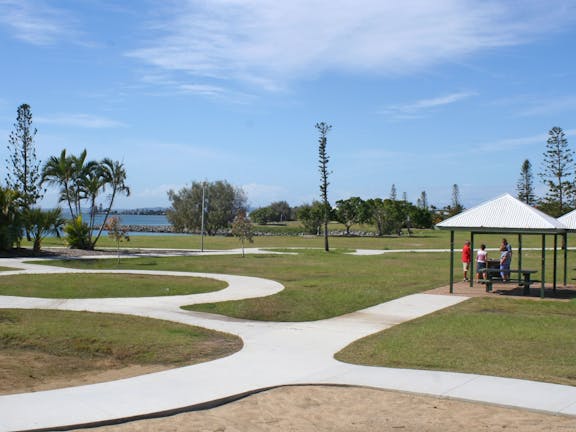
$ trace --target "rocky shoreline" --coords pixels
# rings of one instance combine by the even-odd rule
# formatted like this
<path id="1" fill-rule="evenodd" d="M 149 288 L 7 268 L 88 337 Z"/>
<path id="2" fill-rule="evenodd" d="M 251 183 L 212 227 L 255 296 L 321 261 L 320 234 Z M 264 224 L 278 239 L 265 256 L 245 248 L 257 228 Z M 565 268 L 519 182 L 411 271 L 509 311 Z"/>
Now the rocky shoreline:
<path id="1" fill-rule="evenodd" d="M 127 228 L 128 232 L 157 233 L 184 233 L 176 231 L 172 225 L 122 225 L 122 228 Z"/>

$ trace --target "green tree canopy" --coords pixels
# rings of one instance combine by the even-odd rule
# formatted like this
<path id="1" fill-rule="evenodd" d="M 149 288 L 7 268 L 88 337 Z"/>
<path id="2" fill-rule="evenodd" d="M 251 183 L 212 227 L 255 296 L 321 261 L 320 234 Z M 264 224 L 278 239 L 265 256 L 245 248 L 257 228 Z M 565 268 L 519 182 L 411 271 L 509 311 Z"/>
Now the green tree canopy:
<path id="1" fill-rule="evenodd" d="M 172 205 L 167 211 L 167 218 L 178 231 L 191 232 L 200 230 L 202 226 L 202 212 L 204 208 L 204 225 L 206 232 L 210 235 L 214 235 L 220 230 L 230 228 L 231 224 L 239 210 L 246 208 L 246 197 L 242 189 L 233 186 L 226 181 L 217 181 L 213 182 L 193 182 L 190 187 L 183 187 L 179 191 L 169 190 L 168 195 Z M 203 196 L 205 201 L 203 206 L 202 200 Z"/>
<path id="2" fill-rule="evenodd" d="M 346 229 L 346 234 L 349 236 L 351 225 L 363 223 L 367 220 L 368 211 L 366 202 L 359 197 L 352 197 L 345 200 L 340 200 L 336 201 L 335 216 L 336 220 L 344 225 Z"/>
<path id="3" fill-rule="evenodd" d="M 540 204 L 540 208 L 556 218 L 571 210 L 574 199 L 575 190 L 573 182 L 573 177 L 575 173 L 574 152 L 568 147 L 568 143 L 563 130 L 559 127 L 553 127 L 548 133 L 548 137 L 546 145 L 546 150 L 543 155 L 543 164 L 542 169 L 539 174 L 543 182 L 548 188 L 547 194 Z"/>
<path id="4" fill-rule="evenodd" d="M 304 204 L 297 208 L 296 212 L 297 218 L 303 226 L 304 230 L 309 234 L 318 235 L 321 233 L 321 228 L 323 223 L 324 217 L 324 210 L 325 208 L 323 204 L 315 200 L 312 204 Z"/>
<path id="5" fill-rule="evenodd" d="M 266 224 L 272 222 L 276 222 L 281 223 L 292 219 L 292 209 L 286 201 L 279 201 L 271 203 L 269 206 L 258 208 L 250 212 L 250 219 L 254 222 L 260 224 Z"/>

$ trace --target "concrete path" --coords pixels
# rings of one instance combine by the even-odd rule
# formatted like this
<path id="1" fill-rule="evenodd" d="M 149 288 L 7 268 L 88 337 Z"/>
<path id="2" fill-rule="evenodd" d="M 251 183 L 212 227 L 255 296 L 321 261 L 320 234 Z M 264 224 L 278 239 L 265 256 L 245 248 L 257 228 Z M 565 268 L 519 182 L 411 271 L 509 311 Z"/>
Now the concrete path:
<path id="1" fill-rule="evenodd" d="M 103 423 L 218 404 L 242 394 L 277 386 L 296 384 L 333 384 L 358 385 L 397 390 L 519 407 L 576 416 L 576 388 L 567 386 L 467 374 L 357 366 L 336 361 L 332 355 L 353 341 L 392 326 L 464 301 L 468 297 L 415 294 L 342 316 L 321 321 L 297 323 L 255 322 L 181 310 L 180 305 L 271 295 L 284 288 L 277 282 L 256 278 L 209 274 L 173 272 L 116 271 L 105 270 L 110 272 L 210 277 L 228 282 L 229 287 L 221 291 L 196 295 L 150 298 L 61 300 L 0 296 L 0 308 L 41 308 L 124 313 L 169 320 L 236 334 L 244 340 L 244 348 L 236 354 L 215 361 L 112 382 L 31 393 L 0 396 L 0 431 L 16 431 Z M 11 273 L 84 273 L 84 271 L 25 264 L 20 260 L 3 260 L 2 265 L 21 269 Z"/>

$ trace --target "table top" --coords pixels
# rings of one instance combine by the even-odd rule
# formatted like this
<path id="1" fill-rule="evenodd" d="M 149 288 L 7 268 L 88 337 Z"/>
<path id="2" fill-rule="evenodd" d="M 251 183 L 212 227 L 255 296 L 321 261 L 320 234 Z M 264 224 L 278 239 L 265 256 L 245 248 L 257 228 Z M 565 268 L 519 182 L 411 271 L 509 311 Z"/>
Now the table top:
<path id="1" fill-rule="evenodd" d="M 537 273 L 538 271 L 539 270 L 523 269 L 507 269 L 503 270 L 495 268 L 489 268 L 485 269 L 481 269 L 481 270 L 485 270 L 489 272 L 495 272 L 499 273 L 502 271 L 513 273 L 517 273 L 528 274 Z"/>

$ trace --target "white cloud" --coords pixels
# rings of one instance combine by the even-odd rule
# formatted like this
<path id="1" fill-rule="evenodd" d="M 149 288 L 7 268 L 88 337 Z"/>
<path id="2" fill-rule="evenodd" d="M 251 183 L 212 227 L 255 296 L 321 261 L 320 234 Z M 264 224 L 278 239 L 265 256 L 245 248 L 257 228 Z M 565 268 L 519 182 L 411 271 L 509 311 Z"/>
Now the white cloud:
<path id="1" fill-rule="evenodd" d="M 525 149 L 529 146 L 539 145 L 543 154 L 548 138 L 548 132 L 529 136 L 510 138 L 506 138 L 491 142 L 481 143 L 470 148 L 472 153 L 484 153 L 497 151 L 500 152 L 521 148 Z M 576 129 L 571 129 L 567 130 L 564 130 L 565 136 L 568 138 L 576 135 Z"/>
<path id="2" fill-rule="evenodd" d="M 8 29 L 14 38 L 36 45 L 48 45 L 60 40 L 70 40 L 71 35 L 75 33 L 73 21 L 70 15 L 62 9 L 57 9 L 48 5 L 42 1 L 14 0 L 0 0 L 0 25 Z"/>
<path id="3" fill-rule="evenodd" d="M 386 74 L 404 74 L 447 61 L 451 62 L 482 50 L 524 43 L 547 32 L 556 31 L 569 24 L 575 12 L 573 4 L 567 0 L 555 0 L 548 2 L 524 1 L 521 8 L 516 2 L 461 0 L 408 0 L 401 2 L 374 0 L 297 0 L 278 2 L 263 0 L 207 0 L 201 3 L 190 0 L 173 2 L 173 9 L 166 9 L 163 19 L 156 21 L 150 29 L 152 37 L 139 48 L 127 54 L 164 71 L 183 72 L 208 80 L 230 80 L 269 90 L 280 89 L 293 79 L 309 78 L 329 70 Z"/>
<path id="4" fill-rule="evenodd" d="M 35 117 L 35 122 L 42 124 L 51 124 L 56 125 L 98 129 L 105 128 L 114 128 L 127 126 L 123 123 L 112 119 L 88 114 L 58 114 L 47 117 Z"/>
<path id="5" fill-rule="evenodd" d="M 429 111 L 439 107 L 452 104 L 476 95 L 474 92 L 458 92 L 429 99 L 423 99 L 413 102 L 401 105 L 391 105 L 381 110 L 380 113 L 397 120 L 402 119 L 418 118 Z"/>
<path id="6" fill-rule="evenodd" d="M 563 96 L 555 98 L 546 98 L 531 101 L 523 106 L 516 114 L 520 116 L 539 116 L 555 114 L 576 110 L 576 96 Z"/>

